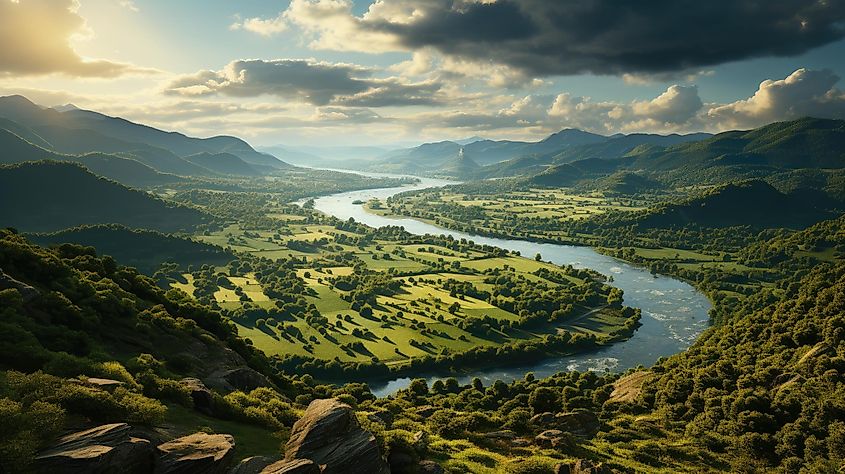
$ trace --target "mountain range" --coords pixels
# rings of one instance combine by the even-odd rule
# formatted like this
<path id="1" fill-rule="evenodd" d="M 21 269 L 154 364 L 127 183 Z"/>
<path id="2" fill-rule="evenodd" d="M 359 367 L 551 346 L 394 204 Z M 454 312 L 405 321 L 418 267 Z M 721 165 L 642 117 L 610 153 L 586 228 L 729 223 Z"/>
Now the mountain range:
<path id="1" fill-rule="evenodd" d="M 259 152 L 242 139 L 230 136 L 218 136 L 207 138 L 195 138 L 176 132 L 169 132 L 123 119 L 73 107 L 44 108 L 21 96 L 0 97 L 0 129 L 44 150 L 61 155 L 83 155 L 91 153 L 109 154 L 147 166 L 156 172 L 188 177 L 253 176 L 291 168 L 288 164 L 267 153 Z M 7 163 L 25 161 L 4 146 L 0 151 L 0 161 Z M 3 140 L 11 140 L 6 133 Z"/>

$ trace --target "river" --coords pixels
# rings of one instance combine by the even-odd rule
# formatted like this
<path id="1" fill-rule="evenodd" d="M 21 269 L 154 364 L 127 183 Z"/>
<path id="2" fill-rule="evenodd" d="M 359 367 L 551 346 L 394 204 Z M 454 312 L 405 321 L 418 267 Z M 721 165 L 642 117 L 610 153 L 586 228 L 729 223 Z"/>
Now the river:
<path id="1" fill-rule="evenodd" d="M 372 198 L 385 199 L 400 192 L 443 186 L 455 182 L 419 177 L 419 182 L 413 185 L 348 192 L 321 197 L 315 200 L 315 209 L 345 220 L 351 217 L 357 221 L 373 227 L 392 225 L 404 227 L 407 231 L 416 234 L 450 235 L 457 239 L 464 238 L 480 244 L 487 244 L 514 251 L 530 257 L 540 252 L 543 259 L 560 265 L 570 264 L 580 268 L 588 268 L 613 277 L 611 285 L 624 290 L 624 304 L 642 309 L 641 326 L 630 339 L 589 352 L 543 360 L 532 364 L 475 370 L 456 377 L 462 384 L 477 376 L 487 385 L 498 379 L 508 382 L 522 377 L 529 372 L 542 377 L 569 370 L 623 371 L 631 367 L 652 365 L 661 357 L 671 355 L 686 349 L 709 324 L 710 302 L 704 295 L 685 282 L 666 276 L 654 276 L 648 271 L 599 253 L 588 247 L 553 244 L 478 236 L 446 229 L 410 218 L 392 218 L 371 214 L 352 201 L 367 201 Z M 382 397 L 408 386 L 410 378 L 402 377 L 385 382 L 369 383 L 374 395 Z M 430 383 L 442 376 L 419 374 Z M 372 176 L 397 176 L 375 173 L 357 173 Z"/>

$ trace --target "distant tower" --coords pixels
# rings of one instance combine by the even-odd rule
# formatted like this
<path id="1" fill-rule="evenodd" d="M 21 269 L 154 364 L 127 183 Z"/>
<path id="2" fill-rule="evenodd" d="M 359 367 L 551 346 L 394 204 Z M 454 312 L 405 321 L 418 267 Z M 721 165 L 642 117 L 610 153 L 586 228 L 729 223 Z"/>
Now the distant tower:
<path id="1" fill-rule="evenodd" d="M 462 146 L 459 151 L 458 156 L 459 158 L 463 158 L 464 156 L 464 149 Z"/>

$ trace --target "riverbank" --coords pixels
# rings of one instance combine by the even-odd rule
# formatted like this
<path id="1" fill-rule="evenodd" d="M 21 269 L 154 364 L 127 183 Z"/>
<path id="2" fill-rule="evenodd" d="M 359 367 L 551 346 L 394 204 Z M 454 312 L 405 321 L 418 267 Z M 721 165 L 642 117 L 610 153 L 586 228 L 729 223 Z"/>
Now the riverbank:
<path id="1" fill-rule="evenodd" d="M 600 253 L 590 248 L 475 235 L 446 229 L 410 218 L 391 218 L 370 213 L 360 205 L 354 205 L 353 201 L 385 200 L 391 196 L 405 191 L 454 184 L 448 181 L 420 177 L 420 183 L 412 186 L 351 192 L 322 197 L 314 200 L 315 209 L 343 220 L 351 219 L 372 227 L 399 226 L 414 234 L 444 235 L 519 252 L 523 255 L 541 254 L 543 259 L 558 265 L 572 265 L 577 268 L 588 268 L 613 277 L 612 285 L 624 290 L 624 305 L 642 309 L 641 327 L 626 342 L 619 342 L 593 351 L 543 360 L 528 364 L 475 371 L 458 378 L 463 384 L 476 376 L 487 384 L 499 379 L 506 381 L 521 379 L 525 373 L 532 372 L 541 377 L 568 370 L 602 370 L 623 371 L 640 365 L 650 366 L 660 358 L 674 354 L 687 348 L 709 324 L 710 300 L 686 282 L 661 275 L 652 275 L 649 271 Z M 411 379 L 401 377 L 384 383 L 372 383 L 371 388 L 377 395 L 383 396 L 407 385 Z M 430 382 L 439 377 L 431 376 Z"/>

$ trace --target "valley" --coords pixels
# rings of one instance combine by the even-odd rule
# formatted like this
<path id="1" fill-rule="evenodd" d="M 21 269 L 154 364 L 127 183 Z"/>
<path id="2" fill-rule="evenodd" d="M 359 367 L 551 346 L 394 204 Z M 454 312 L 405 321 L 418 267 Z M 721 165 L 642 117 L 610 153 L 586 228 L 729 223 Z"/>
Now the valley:
<path id="1" fill-rule="evenodd" d="M 818 149 L 837 146 L 842 124 L 809 120 L 711 136 L 607 136 L 566 131 L 535 143 L 432 144 L 392 155 L 415 163 L 434 150 L 450 162 L 438 172 L 417 170 L 416 175 L 350 170 L 293 167 L 232 137 L 197 139 L 79 110 L 64 112 L 0 98 L 5 124 L 0 160 L 0 219 L 7 228 L 0 232 L 0 410 L 19 422 L 0 438 L 0 462 L 24 472 L 54 463 L 57 436 L 114 422 L 157 446 L 206 436 L 217 437 L 239 461 L 255 454 L 283 463 L 278 444 L 295 443 L 303 424 L 323 405 L 354 420 L 374 469 L 414 473 L 417 464 L 401 467 L 398 459 L 429 461 L 453 473 L 552 473 L 557 466 L 596 463 L 619 472 L 692 472 L 811 465 L 822 471 L 837 461 L 841 422 L 842 278 L 845 254 L 840 158 L 828 149 L 806 163 L 790 158 L 795 146 L 813 136 Z M 749 156 L 712 156 L 740 143 Z M 487 180 L 468 170 L 512 170 Z M 818 438 L 811 446 L 795 434 L 809 430 Z M 482 148 L 488 161 L 466 154 Z M 776 145 L 763 147 L 761 139 L 774 136 Z"/>

